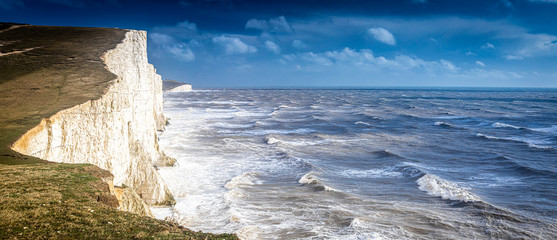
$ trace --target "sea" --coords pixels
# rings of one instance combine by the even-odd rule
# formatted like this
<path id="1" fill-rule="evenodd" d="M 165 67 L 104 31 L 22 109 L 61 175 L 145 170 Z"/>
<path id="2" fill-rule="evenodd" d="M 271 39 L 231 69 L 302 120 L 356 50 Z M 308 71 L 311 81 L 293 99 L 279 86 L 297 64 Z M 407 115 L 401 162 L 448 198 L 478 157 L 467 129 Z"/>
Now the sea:
<path id="1" fill-rule="evenodd" d="M 177 166 L 160 168 L 160 172 L 177 201 L 174 207 L 152 209 L 157 217 L 171 219 L 192 230 L 216 233 L 235 233 L 242 239 L 557 239 L 557 89 L 399 88 L 378 88 L 374 89 L 218 89 L 164 94 L 164 112 L 170 119 L 165 131 L 159 134 L 160 146 L 166 154 L 177 159 Z"/>

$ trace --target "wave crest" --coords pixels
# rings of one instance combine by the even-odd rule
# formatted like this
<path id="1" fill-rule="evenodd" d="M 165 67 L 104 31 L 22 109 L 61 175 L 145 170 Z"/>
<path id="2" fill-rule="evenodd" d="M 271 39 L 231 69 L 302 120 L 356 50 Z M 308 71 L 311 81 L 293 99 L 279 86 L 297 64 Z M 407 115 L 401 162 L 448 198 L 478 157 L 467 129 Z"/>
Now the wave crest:
<path id="1" fill-rule="evenodd" d="M 255 185 L 256 183 L 257 178 L 260 174 L 256 172 L 245 172 L 233 178 L 228 182 L 225 184 L 225 188 L 230 189 L 236 188 L 242 185 Z"/>
<path id="2" fill-rule="evenodd" d="M 525 129 L 525 128 L 504 123 L 497 122 L 492 124 L 492 127 L 500 128 L 504 128 L 521 129 Z"/>
<path id="3" fill-rule="evenodd" d="M 341 192 L 338 190 L 323 184 L 315 175 L 313 171 L 306 174 L 300 178 L 298 182 L 302 184 L 302 185 L 306 185 L 311 186 L 314 190 L 319 191 L 339 192 Z"/>
<path id="4" fill-rule="evenodd" d="M 452 200 L 466 202 L 474 202 L 481 201 L 480 197 L 477 196 L 470 192 L 469 193 L 469 188 L 459 186 L 455 183 L 441 178 L 437 176 L 430 174 L 426 174 L 420 178 L 416 181 L 419 186 L 419 189 L 426 192 L 430 195 L 440 197 L 447 200 Z"/>
<path id="5" fill-rule="evenodd" d="M 527 144 L 529 148 L 534 148 L 544 150 L 553 150 L 554 148 L 550 146 L 544 145 L 541 144 L 549 144 L 549 142 L 540 140 L 531 139 L 519 137 L 497 137 L 479 133 L 475 136 L 490 140 L 509 141 Z"/>

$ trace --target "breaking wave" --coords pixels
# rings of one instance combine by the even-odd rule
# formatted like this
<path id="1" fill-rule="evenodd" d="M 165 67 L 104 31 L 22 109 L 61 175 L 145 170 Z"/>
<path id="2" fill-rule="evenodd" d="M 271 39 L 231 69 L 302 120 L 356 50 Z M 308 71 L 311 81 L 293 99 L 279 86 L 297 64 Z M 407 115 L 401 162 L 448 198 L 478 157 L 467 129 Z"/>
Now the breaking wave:
<path id="1" fill-rule="evenodd" d="M 498 128 L 504 128 L 521 129 L 525 129 L 527 128 L 511 125 L 512 124 L 508 124 L 497 122 L 495 123 L 493 123 L 492 126 Z"/>
<path id="2" fill-rule="evenodd" d="M 298 182 L 304 186 L 310 186 L 313 190 L 318 191 L 341 192 L 340 191 L 329 186 L 325 185 L 316 177 L 314 172 L 313 171 L 306 174 L 300 178 Z"/>
<path id="3" fill-rule="evenodd" d="M 475 194 L 471 193 L 469 188 L 463 187 L 455 183 L 441 178 L 435 175 L 431 174 L 426 174 L 420 178 L 416 181 L 419 186 L 419 189 L 426 192 L 430 195 L 440 197 L 443 199 L 450 200 L 466 202 L 474 202 L 481 201 L 480 197 L 476 196 Z"/>
<path id="4" fill-rule="evenodd" d="M 230 189 L 232 189 L 238 187 L 242 185 L 253 185 L 257 183 L 256 181 L 258 176 L 259 176 L 259 173 L 255 172 L 245 172 L 233 178 L 230 181 L 225 184 L 225 188 Z"/>
<path id="5" fill-rule="evenodd" d="M 444 122 L 435 122 L 434 125 L 437 126 L 445 126 L 452 127 L 452 125 L 448 123 Z"/>
<path id="6" fill-rule="evenodd" d="M 354 169 L 347 169 L 339 172 L 338 174 L 342 176 L 354 178 L 368 178 L 389 177 L 401 177 L 402 173 L 394 170 L 394 168 L 390 167 L 391 168 L 373 169 L 360 170 Z"/>

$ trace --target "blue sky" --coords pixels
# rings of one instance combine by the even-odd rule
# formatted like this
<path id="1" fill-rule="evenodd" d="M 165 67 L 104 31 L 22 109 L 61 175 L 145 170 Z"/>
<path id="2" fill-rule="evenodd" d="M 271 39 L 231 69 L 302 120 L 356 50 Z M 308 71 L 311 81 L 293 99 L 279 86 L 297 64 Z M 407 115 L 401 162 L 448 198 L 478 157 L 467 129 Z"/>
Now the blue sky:
<path id="1" fill-rule="evenodd" d="M 266 87 L 289 86 L 351 87 L 396 86 L 522 87 L 557 87 L 557 0 L 447 0 L 339 1 L 325 0 L 271 1 L 220 0 L 145 1 L 139 0 L 34 0 L 0 0 L 0 21 L 18 22 L 42 25 L 112 27 L 148 30 L 148 57 L 163 77 L 191 83 L 196 87 Z"/>

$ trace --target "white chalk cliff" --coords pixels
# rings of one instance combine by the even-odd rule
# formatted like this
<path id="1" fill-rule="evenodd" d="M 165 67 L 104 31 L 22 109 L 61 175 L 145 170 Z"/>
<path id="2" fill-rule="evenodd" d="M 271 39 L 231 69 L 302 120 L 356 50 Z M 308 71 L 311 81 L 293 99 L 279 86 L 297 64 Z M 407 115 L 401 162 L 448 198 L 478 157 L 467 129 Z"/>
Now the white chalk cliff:
<path id="1" fill-rule="evenodd" d="M 137 195 L 149 205 L 168 203 L 172 197 L 167 187 L 154 166 L 167 164 L 170 159 L 164 155 L 158 147 L 157 130 L 163 130 L 166 121 L 162 111 L 162 86 L 161 77 L 147 60 L 146 43 L 146 32 L 130 30 L 120 44 L 105 53 L 103 57 L 107 69 L 117 76 L 102 97 L 61 111 L 49 118 L 43 119 L 41 123 L 21 137 L 12 147 L 15 151 L 50 161 L 69 163 L 91 163 L 114 174 L 113 184 L 117 186 L 127 186 L 128 190 L 118 199 L 128 199 Z M 121 209 L 150 215 L 149 209 L 144 209 L 147 205 L 133 201 L 121 201 Z"/>
<path id="2" fill-rule="evenodd" d="M 184 84 L 179 86 L 166 91 L 167 92 L 183 92 L 192 91 L 192 85 L 190 84 Z"/>

